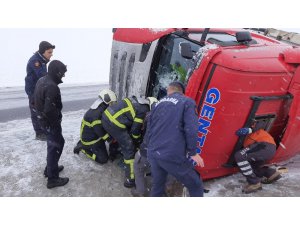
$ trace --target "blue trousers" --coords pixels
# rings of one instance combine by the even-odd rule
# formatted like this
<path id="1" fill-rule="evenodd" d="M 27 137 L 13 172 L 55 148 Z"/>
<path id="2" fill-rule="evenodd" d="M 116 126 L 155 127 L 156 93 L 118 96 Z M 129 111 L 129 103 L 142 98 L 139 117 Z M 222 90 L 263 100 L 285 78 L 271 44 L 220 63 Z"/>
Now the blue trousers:
<path id="1" fill-rule="evenodd" d="M 55 178 L 59 177 L 58 162 L 62 153 L 65 141 L 62 135 L 62 129 L 60 124 L 58 124 L 54 126 L 50 126 L 50 127 L 47 131 L 47 169 L 48 179 Z"/>
<path id="2" fill-rule="evenodd" d="M 203 197 L 203 183 L 201 178 L 198 173 L 194 169 L 192 163 L 186 159 L 183 163 L 177 163 L 164 160 L 160 159 L 155 156 L 149 157 L 151 167 L 151 173 L 153 178 L 152 185 L 151 196 L 155 197 L 159 197 L 166 196 L 165 190 L 165 186 L 168 174 L 172 175 L 187 188 L 191 197 Z"/>

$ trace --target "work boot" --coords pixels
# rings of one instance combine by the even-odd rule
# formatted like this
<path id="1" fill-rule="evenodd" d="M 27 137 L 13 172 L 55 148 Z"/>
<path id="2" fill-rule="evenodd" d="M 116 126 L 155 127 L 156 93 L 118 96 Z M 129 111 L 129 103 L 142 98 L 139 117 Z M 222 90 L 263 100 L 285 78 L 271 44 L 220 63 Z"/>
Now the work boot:
<path id="1" fill-rule="evenodd" d="M 69 181 L 69 178 L 65 177 L 66 178 L 60 177 L 56 178 L 53 178 L 49 179 L 48 177 L 47 188 L 50 189 L 56 187 L 62 186 L 66 185 Z"/>
<path id="2" fill-rule="evenodd" d="M 75 146 L 73 150 L 74 154 L 79 154 L 79 153 L 81 150 L 82 146 L 80 141 L 79 140 L 76 146 Z"/>
<path id="3" fill-rule="evenodd" d="M 64 168 L 64 166 L 63 165 L 59 165 L 58 167 L 58 171 L 61 172 Z M 47 167 L 46 165 L 44 172 L 44 175 L 47 179 L 48 176 L 47 171 Z"/>
<path id="4" fill-rule="evenodd" d="M 243 193 L 247 194 L 255 192 L 262 189 L 262 185 L 260 182 L 256 184 L 249 184 L 244 187 L 242 191 Z"/>
<path id="5" fill-rule="evenodd" d="M 268 178 L 264 177 L 261 181 L 261 183 L 266 184 L 270 184 L 278 180 L 282 177 L 280 173 L 281 172 L 276 171 L 275 173 Z"/>
<path id="6" fill-rule="evenodd" d="M 47 141 L 47 136 L 45 134 L 41 133 L 42 134 L 36 134 L 36 138 L 34 139 L 42 141 Z"/>
<path id="7" fill-rule="evenodd" d="M 126 178 L 124 182 L 124 186 L 127 188 L 130 188 L 135 187 L 135 179 L 130 179 Z"/>
<path id="8" fill-rule="evenodd" d="M 131 193 L 133 197 L 146 197 L 146 194 L 143 194 L 139 192 L 134 188 L 132 190 L 131 188 Z"/>

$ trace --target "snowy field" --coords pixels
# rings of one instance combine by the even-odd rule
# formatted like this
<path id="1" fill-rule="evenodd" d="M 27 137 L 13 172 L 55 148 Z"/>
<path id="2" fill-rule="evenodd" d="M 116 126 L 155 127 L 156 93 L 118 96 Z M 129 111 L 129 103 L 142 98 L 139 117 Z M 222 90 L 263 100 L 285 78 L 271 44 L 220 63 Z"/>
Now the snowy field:
<path id="1" fill-rule="evenodd" d="M 34 140 L 34 134 L 30 119 L 23 119 L 0 123 L 0 146 L 2 147 L 0 153 L 0 196 L 94 196 L 116 196 L 120 197 L 127 196 L 131 196 L 129 189 L 123 187 L 123 172 L 117 164 L 117 161 L 109 162 L 104 165 L 100 165 L 81 154 L 79 156 L 73 154 L 73 147 L 79 139 L 79 131 L 81 120 L 85 110 L 69 112 L 64 113 L 62 126 L 65 139 L 65 146 L 59 164 L 66 167 L 60 174 L 69 177 L 70 181 L 66 186 L 52 189 L 50 190 L 46 188 L 47 179 L 42 176 L 46 161 L 46 142 Z M 300 154 L 289 161 L 287 165 L 289 172 L 283 175 L 283 178 L 271 185 L 264 185 L 263 190 L 253 194 L 245 195 L 241 193 L 241 188 L 245 183 L 245 179 L 239 174 L 212 180 L 205 182 L 205 188 L 209 190 L 209 193 L 204 195 L 209 197 L 220 196 L 220 197 L 239 196 L 300 196 Z"/>

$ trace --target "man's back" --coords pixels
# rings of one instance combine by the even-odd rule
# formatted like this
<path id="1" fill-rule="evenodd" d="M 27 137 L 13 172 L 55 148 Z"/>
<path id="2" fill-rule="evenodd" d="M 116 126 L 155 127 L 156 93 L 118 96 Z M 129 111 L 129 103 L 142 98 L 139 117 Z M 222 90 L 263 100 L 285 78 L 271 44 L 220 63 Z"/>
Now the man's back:
<path id="1" fill-rule="evenodd" d="M 148 127 L 147 136 L 149 144 L 148 149 L 148 156 L 150 157 L 158 154 L 161 159 L 177 162 L 183 161 L 185 159 L 187 151 L 195 151 L 195 147 L 197 142 L 197 115 L 195 109 L 196 105 L 192 99 L 188 98 L 181 94 L 177 93 L 173 93 L 159 101 L 151 112 Z"/>

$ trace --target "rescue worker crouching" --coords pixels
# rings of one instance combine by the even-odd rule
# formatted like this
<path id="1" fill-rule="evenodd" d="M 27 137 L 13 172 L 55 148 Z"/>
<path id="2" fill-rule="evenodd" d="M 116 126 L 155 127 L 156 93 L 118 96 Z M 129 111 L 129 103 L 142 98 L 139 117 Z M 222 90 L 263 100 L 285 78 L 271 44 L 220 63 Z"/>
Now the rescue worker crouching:
<path id="1" fill-rule="evenodd" d="M 103 113 L 109 105 L 111 105 L 117 101 L 117 97 L 115 93 L 108 89 L 104 89 L 99 92 L 98 99 L 94 102 L 90 108 L 85 114 L 82 120 L 80 132 L 80 139 L 74 149 L 74 153 L 77 154 L 80 152 L 84 153 L 87 157 L 101 164 L 103 164 L 107 162 L 109 158 L 113 159 L 118 153 L 117 149 L 118 145 L 116 142 L 112 143 L 113 141 L 112 139 L 103 128 L 102 124 L 101 119 Z M 109 156 L 106 148 L 105 141 L 107 141 L 110 143 L 109 150 Z"/>
<path id="2" fill-rule="evenodd" d="M 235 154 L 235 159 L 240 170 L 242 174 L 246 177 L 248 184 L 244 187 L 242 191 L 247 194 L 247 193 L 251 193 L 262 189 L 262 183 L 267 184 L 272 183 L 277 180 L 281 178 L 280 173 L 274 169 L 264 165 L 267 161 L 272 159 L 276 152 L 276 146 L 275 142 L 273 138 L 268 132 L 263 129 L 256 128 L 249 128 L 241 128 L 235 132 L 237 136 L 246 136 L 243 146 L 244 148 L 239 151 Z M 253 127 L 256 125 L 254 123 Z"/>
<path id="3" fill-rule="evenodd" d="M 124 187 L 130 188 L 135 186 L 134 167 L 135 145 L 138 145 L 142 140 L 141 133 L 143 122 L 147 112 L 150 110 L 150 106 L 153 102 L 154 97 L 142 98 L 138 98 L 133 96 L 129 98 L 125 98 L 121 101 L 107 108 L 102 116 L 102 123 L 105 130 L 119 143 L 124 158 L 124 162 L 126 165 L 125 174 L 125 178 Z"/>

